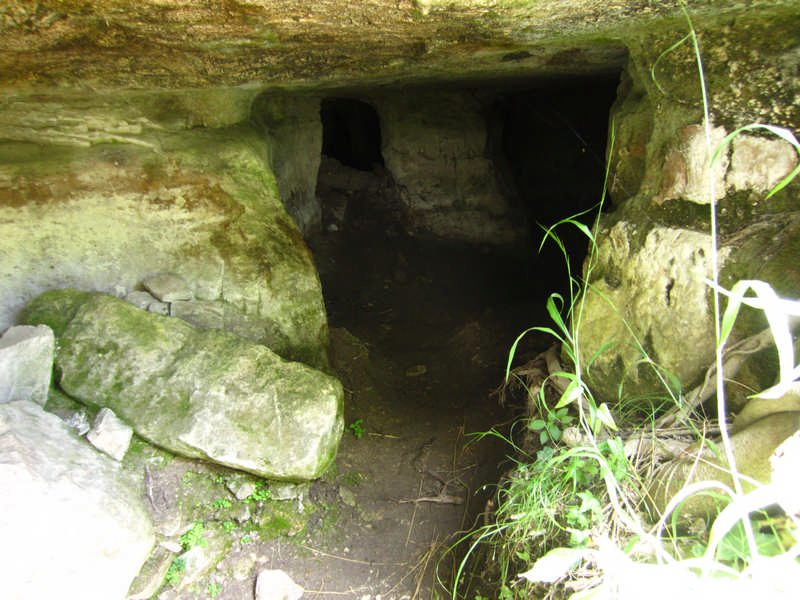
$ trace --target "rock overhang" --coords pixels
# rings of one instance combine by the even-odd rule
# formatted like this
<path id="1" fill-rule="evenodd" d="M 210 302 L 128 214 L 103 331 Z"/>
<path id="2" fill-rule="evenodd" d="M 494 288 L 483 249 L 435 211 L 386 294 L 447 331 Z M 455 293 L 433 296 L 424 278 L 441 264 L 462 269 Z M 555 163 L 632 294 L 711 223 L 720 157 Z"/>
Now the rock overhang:
<path id="1" fill-rule="evenodd" d="M 683 20 L 680 1 L 669 0 L 654 4 L 644 0 L 624 0 L 611 5 L 595 0 L 559 0 L 532 2 L 517 0 L 372 0 L 368 2 L 329 0 L 324 2 L 245 0 L 208 5 L 182 0 L 144 0 L 133 5 L 126 0 L 103 0 L 91 3 L 58 0 L 30 3 L 14 0 L 0 14 L 0 90 L 59 91 L 226 88 L 231 87 L 271 87 L 320 92 L 324 87 L 397 85 L 403 83 L 514 77 L 554 77 L 620 69 L 626 60 L 625 39 L 635 32 Z M 793 1 L 752 2 L 697 0 L 688 7 L 699 23 L 732 18 L 746 10 L 779 11 L 791 8 Z"/>

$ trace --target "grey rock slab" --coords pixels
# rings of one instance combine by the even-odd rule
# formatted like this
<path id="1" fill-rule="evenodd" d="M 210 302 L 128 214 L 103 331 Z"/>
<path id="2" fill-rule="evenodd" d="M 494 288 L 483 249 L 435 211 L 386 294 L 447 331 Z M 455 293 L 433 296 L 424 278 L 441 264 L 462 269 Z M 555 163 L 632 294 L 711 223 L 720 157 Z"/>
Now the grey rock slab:
<path id="1" fill-rule="evenodd" d="M 150 304 L 158 301 L 153 295 L 145 291 L 132 291 L 125 296 L 124 299 L 141 309 L 146 310 Z"/>
<path id="2" fill-rule="evenodd" d="M 164 547 L 164 543 L 160 543 L 153 551 L 150 557 L 132 584 L 126 600 L 147 600 L 154 597 L 158 590 L 163 586 L 165 578 L 174 559 L 174 552 Z"/>
<path id="3" fill-rule="evenodd" d="M 156 298 L 161 301 L 167 303 L 178 301 L 192 300 L 194 295 L 187 282 L 179 275 L 172 273 L 159 273 L 146 277 L 142 282 L 143 287 Z"/>
<path id="4" fill-rule="evenodd" d="M 224 303 L 220 301 L 173 301 L 170 306 L 170 316 L 179 318 L 197 327 L 204 329 L 223 329 L 225 309 Z"/>
<path id="5" fill-rule="evenodd" d="M 170 313 L 170 304 L 166 302 L 154 301 L 147 306 L 146 311 L 165 316 L 168 316 Z"/>
<path id="6" fill-rule="evenodd" d="M 122 460 L 129 446 L 133 432 L 132 428 L 121 420 L 109 408 L 103 408 L 97 413 L 91 429 L 86 434 L 87 440 L 96 448 L 117 461 Z"/>
<path id="7" fill-rule="evenodd" d="M 0 403 L 22 400 L 29 400 L 43 406 L 46 401 L 52 373 L 55 340 L 52 330 L 43 324 L 35 327 L 24 325 L 9 328 L 0 338 Z"/>
<path id="8" fill-rule="evenodd" d="M 210 523 L 203 528 L 202 542 L 182 553 L 179 557 L 183 564 L 182 576 L 177 588 L 181 590 L 191 587 L 210 572 L 224 557 L 230 548 L 231 540 L 219 523 Z"/>
<path id="9" fill-rule="evenodd" d="M 177 454 L 204 459 L 272 479 L 303 481 L 320 477 L 335 456 L 343 429 L 343 389 L 338 380 L 303 364 L 285 361 L 267 348 L 221 330 L 200 330 L 178 319 L 151 314 L 106 294 L 61 290 L 43 293 L 26 307 L 26 319 L 31 323 L 48 323 L 53 327 L 60 344 L 56 356 L 60 385 L 69 395 L 94 405 L 108 407 L 146 439 Z"/>
<path id="10" fill-rule="evenodd" d="M 45 412 L 39 405 L 28 402 L 14 402 L 0 405 L 0 508 L 0 529 L 5 550 L 0 569 L 3 598 L 80 598 L 84 600 L 122 600 L 153 546 L 152 524 L 141 502 L 137 487 L 127 479 L 116 463 L 93 449 L 70 431 L 69 427 L 56 416 Z"/>
<path id="11" fill-rule="evenodd" d="M 264 570 L 257 575 L 255 600 L 299 600 L 303 595 L 304 589 L 295 583 L 288 574 L 281 570 Z"/>

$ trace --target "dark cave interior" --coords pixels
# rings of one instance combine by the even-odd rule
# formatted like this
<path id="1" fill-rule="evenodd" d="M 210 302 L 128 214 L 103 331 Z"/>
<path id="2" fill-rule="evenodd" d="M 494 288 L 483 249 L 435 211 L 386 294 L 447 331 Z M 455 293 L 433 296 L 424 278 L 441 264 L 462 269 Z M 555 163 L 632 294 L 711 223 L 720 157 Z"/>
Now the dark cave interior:
<path id="1" fill-rule="evenodd" d="M 424 525 L 414 533 L 428 544 L 436 529 L 450 535 L 485 511 L 496 483 L 507 466 L 508 446 L 490 436 L 474 444 L 465 440 L 480 431 L 508 431 L 509 424 L 522 415 L 522 407 L 498 403 L 497 388 L 504 380 L 510 348 L 521 333 L 531 327 L 552 325 L 543 301 L 552 291 L 567 296 L 564 259 L 553 242 L 539 252 L 542 228 L 584 210 L 583 223 L 592 223 L 602 194 L 609 111 L 616 96 L 619 75 L 607 79 L 543 85 L 474 85 L 462 91 L 477 99 L 486 125 L 486 153 L 510 208 L 525 215 L 531 239 L 512 247 L 460 242 L 407 233 L 403 225 L 397 192 L 391 176 L 381 155 L 381 117 L 378 110 L 355 91 L 322 101 L 323 157 L 317 194 L 323 212 L 323 230 L 307 237 L 320 276 L 332 338 L 332 355 L 348 391 L 344 410 L 346 423 L 358 423 L 377 435 L 397 436 L 398 454 L 384 458 L 377 443 L 367 454 L 346 434 L 338 461 L 372 474 L 375 491 L 397 487 L 448 489 L 431 480 L 421 484 L 403 465 L 403 456 L 413 456 L 420 444 L 434 443 L 428 462 L 458 484 L 467 506 L 425 508 Z M 341 361 L 343 340 L 353 336 L 368 349 L 369 363 L 357 362 L 373 379 L 359 383 L 350 360 Z M 519 343 L 513 365 L 522 365 L 552 345 L 553 337 L 532 331 Z M 584 259 L 589 241 L 573 227 L 558 231 L 567 249 L 573 273 Z M 348 181 L 363 182 L 363 189 L 336 189 L 323 183 L 333 167 Z M 408 534 L 403 527 L 383 532 L 379 544 L 399 536 L 401 547 Z M 440 565 L 440 574 L 449 573 L 451 554 Z M 426 585 L 438 589 L 430 569 Z M 370 538 L 361 536 L 362 547 L 369 548 Z"/>
<path id="2" fill-rule="evenodd" d="M 381 150 L 381 134 L 379 116 L 375 109 L 368 103 L 357 99 L 341 98 L 327 98 L 322 100 L 320 113 L 323 126 L 323 155 L 334 158 L 346 166 L 369 172 L 376 165 L 384 165 Z"/>
<path id="3" fill-rule="evenodd" d="M 606 148 L 609 131 L 609 112 L 616 97 L 620 72 L 589 77 L 549 80 L 478 81 L 457 90 L 479 101 L 486 126 L 486 155 L 493 163 L 498 188 L 512 209 L 525 223 L 529 238 L 520 246 L 498 249 L 502 257 L 513 256 L 515 261 L 526 263 L 521 269 L 535 271 L 541 280 L 543 273 L 554 285 L 533 287 L 532 293 L 542 298 L 552 291 L 568 292 L 565 259 L 557 245 L 550 240 L 540 249 L 545 229 L 563 219 L 580 214 L 579 221 L 590 227 L 596 217 L 603 190 Z M 361 98 L 369 98 L 369 90 L 350 90 L 322 99 L 323 154 L 348 167 L 366 172 L 383 172 L 384 160 L 381 154 L 381 118 L 375 107 Z M 565 248 L 573 275 L 579 275 L 588 245 L 586 236 L 574 226 L 561 226 L 557 233 Z M 378 229 L 403 228 L 401 223 L 387 223 L 387 213 L 402 221 L 402 211 L 385 206 L 392 201 L 390 194 L 384 194 L 384 207 L 371 202 L 375 210 L 383 210 L 382 218 L 371 220 Z M 511 283 L 516 286 L 534 276 L 528 273 Z M 318 194 L 325 214 L 329 196 Z M 358 228 L 358 235 L 367 234 L 362 223 Z"/>

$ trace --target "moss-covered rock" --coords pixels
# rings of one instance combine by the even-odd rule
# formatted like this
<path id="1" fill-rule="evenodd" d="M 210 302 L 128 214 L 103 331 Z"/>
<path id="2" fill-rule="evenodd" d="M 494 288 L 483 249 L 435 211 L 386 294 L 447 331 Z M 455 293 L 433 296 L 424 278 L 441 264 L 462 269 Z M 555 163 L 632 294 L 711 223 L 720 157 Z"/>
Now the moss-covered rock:
<path id="1" fill-rule="evenodd" d="M 141 436 L 166 449 L 189 457 L 202 458 L 272 479 L 305 480 L 319 477 L 333 460 L 343 429 L 343 391 L 339 381 L 300 363 L 283 360 L 267 348 L 226 332 L 198 329 L 178 319 L 149 313 L 103 293 L 77 293 L 71 290 L 54 290 L 36 297 L 25 310 L 25 320 L 32 324 L 51 322 L 58 328 L 56 360 L 57 384 L 70 395 L 93 405 L 110 408 Z"/>
<path id="2" fill-rule="evenodd" d="M 776 12 L 730 16 L 697 26 L 711 119 L 708 136 L 703 123 L 703 98 L 695 51 L 689 38 L 677 45 L 689 28 L 685 20 L 664 21 L 656 27 L 641 29 L 626 36 L 630 59 L 611 118 L 617 136 L 609 155 L 612 179 L 608 183 L 616 211 L 601 221 L 596 258 L 589 279 L 593 287 L 583 307 L 579 350 L 584 362 L 597 355 L 588 372 L 593 389 L 602 399 L 637 398 L 649 406 L 694 387 L 714 360 L 715 330 L 710 281 L 718 264 L 722 284 L 730 289 L 740 279 L 767 280 L 783 297 L 800 298 L 800 277 L 795 265 L 800 182 L 795 182 L 768 199 L 768 193 L 798 165 L 797 151 L 787 141 L 761 130 L 745 131 L 723 148 L 720 143 L 736 128 L 761 121 L 800 131 L 800 114 L 793 99 L 800 91 L 797 63 L 797 14 L 776 6 Z M 749 336 L 767 325 L 754 311 L 745 311 L 732 335 L 732 341 Z M 773 357 L 758 356 L 759 381 L 747 380 L 748 385 L 767 386 L 775 373 Z M 712 257 L 711 204 L 716 210 L 718 257 Z M 709 160 L 720 149 L 712 167 Z"/>
<path id="3" fill-rule="evenodd" d="M 47 126 L 46 105 L 30 112 L 29 121 L 44 139 L 39 156 L 0 165 L 0 252 L 5 266 L 0 277 L 0 330 L 12 324 L 25 302 L 43 290 L 61 287 L 102 291 L 135 289 L 145 277 L 168 270 L 184 277 L 198 300 L 226 302 L 226 329 L 265 345 L 284 357 L 320 367 L 327 365 L 327 323 L 319 280 L 308 247 L 282 205 L 269 162 L 269 139 L 250 126 L 164 133 L 162 125 L 141 116 L 124 139 L 92 146 L 96 132 L 121 137 L 120 131 L 144 101 L 140 100 L 127 107 L 119 98 L 115 105 L 88 109 L 89 115 L 79 116 L 80 103 L 49 106 L 61 115 Z M 88 128 L 71 130 L 69 123 L 81 118 L 93 124 Z"/>

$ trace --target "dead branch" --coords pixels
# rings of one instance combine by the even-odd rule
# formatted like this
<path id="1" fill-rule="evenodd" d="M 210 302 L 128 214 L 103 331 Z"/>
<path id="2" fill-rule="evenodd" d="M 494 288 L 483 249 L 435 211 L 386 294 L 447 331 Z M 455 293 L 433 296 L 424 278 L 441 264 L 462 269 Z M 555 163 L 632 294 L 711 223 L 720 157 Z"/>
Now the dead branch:
<path id="1" fill-rule="evenodd" d="M 727 378 L 735 376 L 746 362 L 747 357 L 751 355 L 774 346 L 774 339 L 770 328 L 766 328 L 757 334 L 744 339 L 732 345 L 723 353 L 723 370 Z M 656 421 L 656 429 L 667 427 L 673 423 L 680 417 L 685 417 L 692 411 L 716 393 L 716 364 L 713 364 L 707 371 L 703 382 L 687 394 L 681 404 L 674 407 Z M 793 323 L 793 330 L 797 327 L 798 323 Z"/>

